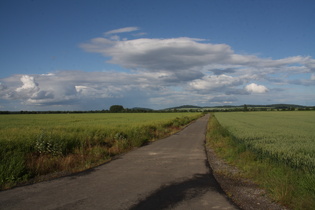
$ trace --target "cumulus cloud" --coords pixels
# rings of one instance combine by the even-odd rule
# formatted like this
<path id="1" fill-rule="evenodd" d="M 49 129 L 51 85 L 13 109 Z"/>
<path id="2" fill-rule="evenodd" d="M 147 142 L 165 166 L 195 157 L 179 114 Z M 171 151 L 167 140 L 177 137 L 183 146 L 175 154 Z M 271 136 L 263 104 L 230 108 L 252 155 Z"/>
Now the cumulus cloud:
<path id="1" fill-rule="evenodd" d="M 34 95 L 30 98 L 34 100 L 43 99 L 54 99 L 54 95 L 53 92 L 44 91 L 41 91 L 37 92 L 34 94 L 32 94 Z"/>
<path id="2" fill-rule="evenodd" d="M 315 70 L 315 59 L 310 58 L 312 57 L 307 57 L 304 62 L 306 67 L 311 71 L 309 72 L 313 72 L 314 74 Z"/>
<path id="3" fill-rule="evenodd" d="M 1 97 L 5 99 L 22 101 L 23 104 L 29 104 L 39 105 L 53 103 L 55 105 L 56 101 L 63 102 L 67 101 L 71 99 L 75 98 L 75 90 L 70 84 L 62 82 L 56 76 L 52 74 L 46 75 L 36 75 L 32 76 L 28 75 L 14 75 L 11 77 L 4 80 L 8 82 L 8 86 L 1 96 Z M 22 86 L 17 82 L 19 79 L 22 83 Z"/>
<path id="4" fill-rule="evenodd" d="M 8 79 L 8 84 L 6 85 L 1 83 L 0 88 L 1 90 L 0 97 L 4 99 L 15 100 L 26 100 L 32 97 L 37 94 L 39 90 L 38 83 L 36 82 L 34 77 L 28 75 L 25 75 L 21 76 L 15 76 L 12 78 Z"/>
<path id="5" fill-rule="evenodd" d="M 0 91 L 3 91 L 7 89 L 7 86 L 3 85 L 0 81 Z"/>
<path id="6" fill-rule="evenodd" d="M 0 79 L 0 100 L 16 100 L 31 105 L 40 105 L 51 106 L 68 104 L 72 105 L 80 103 L 91 104 L 92 101 L 101 101 L 101 103 L 117 103 L 122 102 L 139 103 L 135 106 L 144 106 L 161 108 L 175 105 L 190 104 L 209 105 L 209 103 L 237 103 L 250 97 L 258 97 L 256 93 L 267 93 L 263 95 L 259 94 L 259 98 L 266 97 L 273 98 L 276 91 L 270 91 L 267 87 L 289 90 L 288 86 L 292 84 L 308 87 L 315 85 L 315 60 L 310 57 L 296 56 L 281 59 L 261 58 L 255 55 L 244 55 L 235 53 L 229 44 L 215 44 L 203 39 L 184 37 L 162 39 L 156 38 L 138 38 L 129 40 L 120 38 L 117 34 L 139 31 L 139 27 L 127 27 L 104 32 L 105 37 L 96 37 L 79 46 L 87 52 L 98 53 L 105 57 L 107 62 L 115 64 L 130 70 L 126 72 L 104 71 L 96 72 L 74 71 L 70 70 L 58 71 L 49 74 L 31 75 L 13 75 L 7 78 Z M 295 79 L 295 75 L 305 75 L 302 77 Z"/>
<path id="7" fill-rule="evenodd" d="M 17 88 L 16 91 L 19 92 L 26 91 L 31 92 L 38 91 L 38 85 L 35 81 L 34 77 L 26 75 L 23 75 L 20 79 L 23 84 L 22 86 Z"/>
<path id="8" fill-rule="evenodd" d="M 194 81 L 189 82 L 189 87 L 194 90 L 205 91 L 223 91 L 230 87 L 233 87 L 238 86 L 244 83 L 244 79 L 240 77 L 234 77 L 227 75 L 221 74 L 223 75 L 214 75 L 206 76 L 200 79 L 192 80 Z"/>
<path id="9" fill-rule="evenodd" d="M 221 44 L 199 43 L 200 39 L 196 39 L 184 37 L 169 39 L 144 39 L 146 38 L 120 41 L 115 41 L 104 38 L 97 38 L 93 39 L 88 43 L 82 44 L 81 47 L 88 52 L 96 52 L 111 57 L 110 63 L 117 64 L 127 68 L 139 70 L 154 71 L 179 71 L 185 69 L 191 69 L 204 66 L 208 64 L 224 62 L 233 52 L 229 46 L 225 44 Z"/>
<path id="10" fill-rule="evenodd" d="M 267 87 L 266 89 L 266 87 L 262 85 L 258 85 L 254 83 L 252 83 L 248 85 L 245 88 L 245 90 L 251 93 L 265 93 L 269 91 Z"/>
<path id="11" fill-rule="evenodd" d="M 81 48 L 88 52 L 100 53 L 105 57 L 111 58 L 107 62 L 122 66 L 122 67 L 139 71 L 157 71 L 180 72 L 190 70 L 199 71 L 216 66 L 222 67 L 210 70 L 216 75 L 223 74 L 236 73 L 245 68 L 250 69 L 250 73 L 273 74 L 271 73 L 292 72 L 315 72 L 315 60 L 309 57 L 296 56 L 275 60 L 268 58 L 260 58 L 254 55 L 248 55 L 236 54 L 228 44 L 215 44 L 207 42 L 207 40 L 187 37 L 169 38 L 170 39 L 142 38 L 129 40 L 109 39 L 101 37 L 96 37 L 87 42 L 80 45 Z M 132 27 L 121 29 L 117 31 L 128 31 L 136 28 Z"/>
<path id="12" fill-rule="evenodd" d="M 143 95 L 150 94 L 150 95 L 162 90 L 164 86 L 169 86 L 169 82 L 162 78 L 158 78 L 162 75 L 159 73 L 148 73 L 130 74 L 122 72 L 95 72 L 71 71 L 60 71 L 53 74 L 37 75 L 33 76 L 27 75 L 15 75 L 2 81 L 7 82 L 8 86 L 1 83 L 0 87 L 1 91 L 0 97 L 3 99 L 14 100 L 19 100 L 23 102 L 23 104 L 40 106 L 38 105 L 72 105 L 81 101 L 100 99 L 111 99 L 127 97 L 132 95 L 136 95 L 142 91 Z M 20 84 L 18 81 L 22 81 L 22 87 Z"/>

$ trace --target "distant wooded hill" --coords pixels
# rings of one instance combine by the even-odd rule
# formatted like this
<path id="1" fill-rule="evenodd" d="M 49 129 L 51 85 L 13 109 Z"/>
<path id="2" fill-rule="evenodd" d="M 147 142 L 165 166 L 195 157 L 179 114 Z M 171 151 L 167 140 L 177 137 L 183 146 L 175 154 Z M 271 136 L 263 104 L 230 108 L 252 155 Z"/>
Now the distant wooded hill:
<path id="1" fill-rule="evenodd" d="M 306 106 L 291 104 L 281 104 L 261 105 L 253 105 L 248 104 L 244 105 L 234 105 L 214 106 L 203 106 L 205 107 L 199 106 L 189 105 L 185 105 L 174 107 L 163 109 L 167 111 L 173 110 L 180 111 L 189 110 L 198 110 L 202 111 L 207 110 L 218 110 L 216 111 L 223 110 L 243 110 L 244 108 L 248 110 L 310 110 L 315 109 L 315 106 Z"/>
<path id="2" fill-rule="evenodd" d="M 120 112 L 128 113 L 131 112 L 178 112 L 176 111 L 183 112 L 189 112 L 187 111 L 195 112 L 199 112 L 210 111 L 214 112 L 225 111 L 264 111 L 283 110 L 281 111 L 288 110 L 292 111 L 297 110 L 315 110 L 315 106 L 306 106 L 291 104 L 282 104 L 260 105 L 251 105 L 247 104 L 245 105 L 239 105 L 209 106 L 205 106 L 185 105 L 157 110 L 152 109 L 148 108 L 139 107 L 129 108 L 123 108 Z M 0 114 L 50 114 L 61 113 L 59 114 L 66 113 L 107 113 L 112 112 L 109 110 L 92 110 L 88 111 L 0 111 Z"/>

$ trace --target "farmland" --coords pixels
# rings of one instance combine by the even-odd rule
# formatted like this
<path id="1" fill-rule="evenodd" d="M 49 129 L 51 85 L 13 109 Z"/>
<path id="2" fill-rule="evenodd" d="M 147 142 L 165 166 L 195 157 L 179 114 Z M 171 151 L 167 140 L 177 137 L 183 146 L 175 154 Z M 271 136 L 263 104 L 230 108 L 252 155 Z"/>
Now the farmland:
<path id="1" fill-rule="evenodd" d="M 276 112 L 241 112 L 217 113 L 209 120 L 207 136 L 207 145 L 215 150 L 217 155 L 222 158 L 231 165 L 235 166 L 240 170 L 236 176 L 229 172 L 224 173 L 231 180 L 235 180 L 236 183 L 240 183 L 240 177 L 248 178 L 253 181 L 267 192 L 274 200 L 283 204 L 291 209 L 315 209 L 315 203 L 315 115 L 315 111 L 309 111 L 304 112 L 296 111 L 286 111 Z"/>
<path id="2" fill-rule="evenodd" d="M 114 156 L 145 144 L 150 141 L 166 136 L 176 131 L 182 126 L 199 117 L 201 113 L 93 113 L 87 114 L 38 114 L 22 115 L 18 114 L 0 115 L 0 185 L 2 189 L 10 187 L 19 182 L 25 182 L 31 178 L 62 171 L 74 172 L 95 166 L 109 160 Z"/>
<path id="3" fill-rule="evenodd" d="M 222 126 L 235 136 L 237 140 L 246 145 L 251 150 L 262 157 L 266 156 L 274 160 L 285 164 L 295 168 L 306 170 L 315 174 L 315 112 L 260 112 L 256 113 L 250 112 L 243 112 L 241 113 L 218 113 L 215 115 Z"/>

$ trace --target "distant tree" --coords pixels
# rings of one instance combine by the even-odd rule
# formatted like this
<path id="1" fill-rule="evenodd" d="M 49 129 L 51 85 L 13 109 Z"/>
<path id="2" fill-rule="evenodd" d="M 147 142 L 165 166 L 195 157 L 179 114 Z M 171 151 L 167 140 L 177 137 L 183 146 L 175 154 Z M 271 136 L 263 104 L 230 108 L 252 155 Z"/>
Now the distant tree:
<path id="1" fill-rule="evenodd" d="M 110 108 L 110 112 L 115 112 L 113 113 L 122 112 L 124 109 L 124 107 L 120 105 L 112 105 Z"/>
<path id="2" fill-rule="evenodd" d="M 248 108 L 246 104 L 244 104 L 243 112 L 244 111 L 248 111 Z"/>

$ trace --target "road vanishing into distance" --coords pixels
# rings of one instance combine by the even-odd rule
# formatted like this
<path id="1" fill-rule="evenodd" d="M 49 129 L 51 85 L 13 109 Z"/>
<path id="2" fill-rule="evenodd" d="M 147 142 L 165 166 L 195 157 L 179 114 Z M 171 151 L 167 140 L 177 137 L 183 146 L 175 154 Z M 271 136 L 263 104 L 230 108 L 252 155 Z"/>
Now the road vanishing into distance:
<path id="1" fill-rule="evenodd" d="M 209 115 L 206 115 L 191 124 L 181 131 L 169 137 L 159 140 L 148 145 L 134 150 L 118 157 L 114 160 L 108 163 L 84 172 L 52 180 L 0 192 L 0 209 L 22 209 L 61 210 L 100 209 L 104 210 L 137 209 L 153 210 L 170 209 L 191 209 L 195 210 L 210 209 L 239 209 L 234 204 L 229 201 L 215 180 L 212 174 L 207 160 L 207 156 L 205 150 L 205 134 Z"/>

